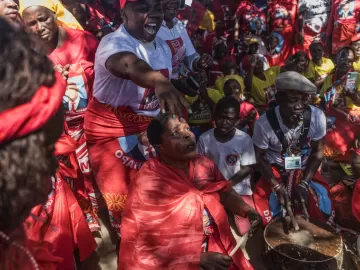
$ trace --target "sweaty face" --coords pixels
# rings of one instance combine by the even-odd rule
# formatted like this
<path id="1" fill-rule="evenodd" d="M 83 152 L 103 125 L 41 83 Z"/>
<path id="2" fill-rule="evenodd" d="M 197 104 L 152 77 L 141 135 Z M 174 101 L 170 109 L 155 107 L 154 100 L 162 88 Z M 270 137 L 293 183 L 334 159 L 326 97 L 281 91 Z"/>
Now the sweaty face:
<path id="1" fill-rule="evenodd" d="M 127 31 L 134 37 L 139 40 L 143 42 L 150 42 L 154 40 L 159 29 L 160 29 L 164 16 L 160 0 L 139 0 L 135 2 L 128 2 L 126 5 L 124 10 L 122 11 Z"/>
<path id="2" fill-rule="evenodd" d="M 312 46 L 310 51 L 313 61 L 316 62 L 320 61 L 324 55 L 324 51 L 321 45 L 319 44 Z"/>
<path id="3" fill-rule="evenodd" d="M 178 0 L 166 0 L 163 7 L 164 11 L 164 20 L 166 21 L 170 21 L 177 16 L 177 14 L 179 9 L 180 1 Z"/>
<path id="4" fill-rule="evenodd" d="M 50 10 L 44 7 L 40 6 L 32 6 L 27 8 L 23 12 L 23 19 L 25 24 L 29 31 L 37 35 L 41 40 L 45 42 L 49 42 L 55 38 L 58 32 L 58 27 L 56 21 L 55 14 Z"/>
<path id="5" fill-rule="evenodd" d="M 170 118 L 167 123 L 165 132 L 161 135 L 162 142 L 160 146 L 160 155 L 165 156 L 173 160 L 183 161 L 190 160 L 196 157 L 196 142 L 194 134 L 190 130 L 189 125 L 184 121 L 180 121 L 178 118 L 174 119 Z"/>
<path id="6" fill-rule="evenodd" d="M 19 17 L 19 13 L 18 0 L 15 1 L 11 0 L 0 0 L 0 16 L 3 16 L 13 21 L 17 21 L 15 20 Z"/>
<path id="7" fill-rule="evenodd" d="M 216 126 L 219 133 L 225 135 L 232 131 L 235 127 L 238 121 L 238 116 L 239 112 L 236 112 L 235 109 L 230 107 L 223 110 L 216 115 L 215 120 Z"/>
<path id="8" fill-rule="evenodd" d="M 345 73 L 349 71 L 352 67 L 354 60 L 355 62 L 355 57 L 354 53 L 350 50 L 344 50 L 340 51 L 338 56 L 337 57 L 337 70 L 340 72 Z"/>
<path id="9" fill-rule="evenodd" d="M 241 94 L 241 88 L 239 84 L 234 82 L 226 82 L 224 86 L 224 95 L 227 96 L 231 96 L 238 100 L 240 100 Z"/>
<path id="10" fill-rule="evenodd" d="M 360 57 L 360 40 L 357 41 L 352 43 L 352 46 L 355 52 L 356 56 L 356 57 Z"/>
<path id="11" fill-rule="evenodd" d="M 309 103 L 309 96 L 308 94 L 300 93 L 300 92 L 289 89 L 290 90 L 284 90 L 280 92 L 278 92 L 277 97 L 277 101 L 282 110 L 285 114 L 287 117 L 288 115 L 291 120 L 297 119 L 298 115 L 303 115 L 304 112 Z"/>
<path id="12" fill-rule="evenodd" d="M 297 71 L 300 73 L 305 72 L 308 66 L 309 62 L 305 55 L 301 55 L 298 60 L 297 67 Z"/>

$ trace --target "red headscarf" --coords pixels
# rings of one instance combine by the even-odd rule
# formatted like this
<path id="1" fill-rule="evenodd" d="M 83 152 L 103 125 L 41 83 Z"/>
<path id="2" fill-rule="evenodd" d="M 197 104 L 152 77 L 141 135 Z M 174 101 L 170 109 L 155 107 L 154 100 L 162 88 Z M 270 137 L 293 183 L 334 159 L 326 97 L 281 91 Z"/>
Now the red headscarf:
<path id="1" fill-rule="evenodd" d="M 65 92 L 66 85 L 61 75 L 57 73 L 56 76 L 56 82 L 51 87 L 41 86 L 36 92 L 29 102 L 13 108 L 0 112 L 0 145 L 17 138 L 23 137 L 42 128 L 55 114 L 58 110 Z"/>
<path id="2" fill-rule="evenodd" d="M 127 2 L 135 2 L 138 0 L 120 0 L 120 6 L 122 10 L 125 6 Z"/>

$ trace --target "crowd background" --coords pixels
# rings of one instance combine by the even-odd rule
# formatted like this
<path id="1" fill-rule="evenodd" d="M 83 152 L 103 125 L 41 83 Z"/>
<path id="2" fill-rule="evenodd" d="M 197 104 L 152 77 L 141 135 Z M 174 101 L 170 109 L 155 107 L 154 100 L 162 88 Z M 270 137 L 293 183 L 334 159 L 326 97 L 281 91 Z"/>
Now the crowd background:
<path id="1" fill-rule="evenodd" d="M 302 161 L 301 173 L 291 176 L 314 196 L 319 215 L 326 214 L 325 221 L 343 235 L 351 258 L 351 267 L 360 267 L 360 187 L 359 176 L 360 94 L 360 2 L 355 0 L 204 0 L 198 1 L 156 0 L 0 0 L 0 82 L 0 199 L 0 269 L 106 269 L 131 269 L 133 247 L 130 238 L 133 219 L 151 223 L 142 215 L 126 210 L 127 197 L 136 208 L 134 201 L 147 199 L 134 196 L 141 193 L 140 180 L 146 182 L 153 165 L 149 161 L 139 177 L 138 171 L 146 161 L 161 153 L 174 163 L 177 159 L 160 146 L 165 142 L 150 136 L 149 123 L 159 114 L 170 113 L 176 120 L 159 120 L 162 126 L 185 124 L 198 144 L 187 146 L 210 159 L 221 173 L 220 181 L 228 180 L 232 187 L 255 213 L 231 212 L 229 220 L 237 240 L 247 235 L 257 217 L 267 225 L 281 208 L 271 203 L 273 193 L 281 202 L 282 190 L 276 181 L 282 173 L 275 165 L 284 166 L 284 145 L 269 135 L 273 125 L 265 119 L 268 111 L 276 111 L 285 137 L 299 132 L 297 119 L 282 119 L 278 108 L 305 99 L 299 106 L 311 105 L 311 124 L 305 147 L 295 144 Z M 62 96 L 61 113 L 56 113 L 60 105 L 51 103 L 49 98 L 33 96 L 45 87 L 58 94 L 64 79 L 67 85 Z M 55 133 L 44 147 L 51 145 L 58 164 L 57 173 L 40 146 L 44 145 L 42 133 Z M 244 248 L 254 269 L 266 269 L 254 250 Z M 39 111 L 25 119 L 14 111 L 19 108 L 26 117 L 25 106 L 38 102 Z M 26 121 L 34 122 L 42 117 L 41 124 L 13 131 L 15 125 L 23 126 Z M 213 213 L 205 213 L 208 223 L 203 227 L 212 230 Z M 242 257 L 237 269 L 251 269 Z M 163 136 L 164 131 L 153 123 L 153 133 Z M 52 190 L 47 199 L 40 195 Z M 154 186 L 143 186 L 155 193 Z M 272 172 L 268 174 L 264 168 L 269 165 Z M 287 94 L 296 90 L 303 95 Z M 179 133 L 192 139 L 182 129 Z M 57 135 L 55 126 L 63 130 Z M 41 111 L 51 107 L 51 113 Z M 43 182 L 52 176 L 48 183 Z"/>

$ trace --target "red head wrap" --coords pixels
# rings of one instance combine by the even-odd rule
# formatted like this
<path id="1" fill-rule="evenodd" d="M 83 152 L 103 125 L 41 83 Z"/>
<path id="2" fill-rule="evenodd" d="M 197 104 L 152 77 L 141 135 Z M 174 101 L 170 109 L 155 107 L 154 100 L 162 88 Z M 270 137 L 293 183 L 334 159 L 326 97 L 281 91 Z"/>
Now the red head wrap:
<path id="1" fill-rule="evenodd" d="M 138 0 L 120 0 L 120 6 L 122 10 L 125 6 L 127 2 L 135 2 Z"/>
<path id="2" fill-rule="evenodd" d="M 17 138 L 23 137 L 38 130 L 46 124 L 51 117 L 53 117 L 58 110 L 62 102 L 62 99 L 65 93 L 66 83 L 60 74 L 56 73 L 56 81 L 53 86 L 49 87 L 43 86 L 40 87 L 29 102 L 13 108 L 0 112 L 0 145 Z"/>

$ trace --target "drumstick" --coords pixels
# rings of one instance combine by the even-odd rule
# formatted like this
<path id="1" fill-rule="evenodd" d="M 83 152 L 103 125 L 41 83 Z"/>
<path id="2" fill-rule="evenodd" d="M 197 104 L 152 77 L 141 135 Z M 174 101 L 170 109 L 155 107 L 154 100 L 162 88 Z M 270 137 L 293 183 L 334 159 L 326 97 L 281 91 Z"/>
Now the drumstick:
<path id="1" fill-rule="evenodd" d="M 291 204 L 287 204 L 286 211 L 287 209 L 287 213 L 288 213 L 291 220 L 293 226 L 295 230 L 295 231 L 299 231 L 300 229 L 298 223 L 296 221 L 291 208 Z"/>
<path id="2" fill-rule="evenodd" d="M 229 256 L 232 257 L 233 257 L 233 256 L 240 247 L 242 243 L 242 241 L 238 241 L 237 245 L 236 245 L 232 251 L 230 252 Z"/>

